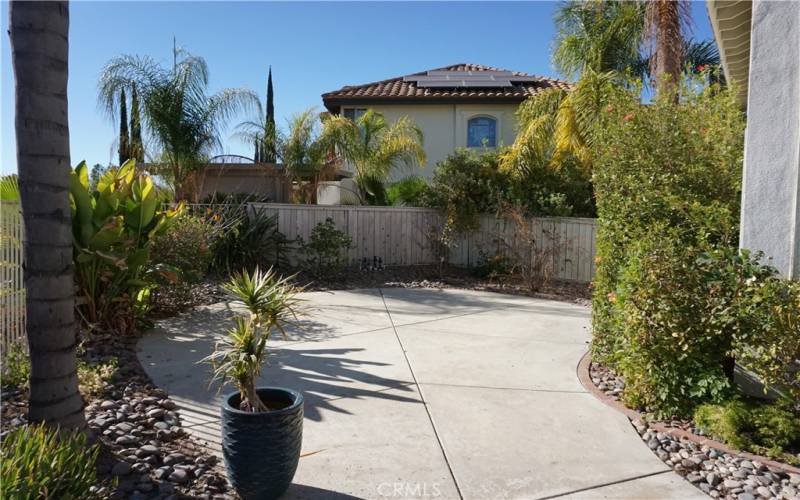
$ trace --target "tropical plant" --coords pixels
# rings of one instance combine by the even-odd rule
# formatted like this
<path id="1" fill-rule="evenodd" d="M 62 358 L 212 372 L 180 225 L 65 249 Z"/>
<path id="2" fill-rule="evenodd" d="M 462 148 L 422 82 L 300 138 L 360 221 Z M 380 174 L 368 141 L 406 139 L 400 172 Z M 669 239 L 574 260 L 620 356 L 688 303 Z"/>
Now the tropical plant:
<path id="1" fill-rule="evenodd" d="M 295 200 L 304 203 L 312 203 L 316 197 L 317 186 L 319 182 L 332 179 L 337 163 L 332 153 L 333 147 L 323 130 L 314 108 L 310 108 L 302 112 L 295 114 L 289 119 L 287 136 L 279 140 L 280 144 L 280 156 L 283 162 L 286 176 L 295 184 Z"/>
<path id="2" fill-rule="evenodd" d="M 203 360 L 212 364 L 214 380 L 218 380 L 223 384 L 232 381 L 240 393 L 240 410 L 257 412 L 268 411 L 267 407 L 256 392 L 256 380 L 259 376 L 267 355 L 267 341 L 273 332 L 278 331 L 285 335 L 285 327 L 290 324 L 297 318 L 300 300 L 297 294 L 302 290 L 291 284 L 292 277 L 279 277 L 272 268 L 265 271 L 256 268 L 251 274 L 244 270 L 233 275 L 223 288 L 236 305 L 244 307 L 247 312 L 245 316 L 237 316 L 233 318 L 234 325 L 228 332 L 226 337 L 215 344 L 214 352 Z"/>
<path id="3" fill-rule="evenodd" d="M 369 109 L 354 121 L 340 115 L 330 116 L 323 121 L 325 144 L 334 145 L 338 154 L 354 168 L 356 182 L 367 204 L 387 205 L 387 201 L 384 183 L 389 176 L 391 169 L 401 163 L 409 167 L 424 164 L 426 159 L 423 143 L 423 135 L 418 126 L 408 117 L 403 117 L 390 124 L 381 113 Z"/>
<path id="4" fill-rule="evenodd" d="M 76 372 L 74 302 L 69 198 L 70 170 L 67 88 L 69 60 L 69 5 L 65 2 L 11 2 L 9 6 L 9 31 L 12 61 L 15 77 L 15 100 L 17 159 L 21 205 L 26 234 L 24 245 L 26 268 L 24 275 L 26 294 L 26 331 L 29 349 L 32 354 L 31 381 L 28 418 L 30 422 L 40 422 L 65 429 L 82 429 L 86 426 Z"/>
<path id="5" fill-rule="evenodd" d="M 152 178 L 145 174 L 136 172 L 134 160 L 130 160 L 119 168 L 106 172 L 100 180 L 95 191 L 90 191 L 86 163 L 82 162 L 71 172 L 69 192 L 71 204 L 74 257 L 77 288 L 81 301 L 77 309 L 87 324 L 112 329 L 124 334 L 132 331 L 136 326 L 136 321 L 146 309 L 154 282 L 154 273 L 159 270 L 150 262 L 150 250 L 152 239 L 167 228 L 169 223 L 183 211 L 183 204 L 179 205 L 173 210 L 163 211 L 159 209 L 162 201 L 158 196 Z"/>
<path id="6" fill-rule="evenodd" d="M 556 68 L 568 78 L 575 78 L 583 74 L 586 69 L 599 73 L 613 71 L 622 74 L 640 65 L 640 46 L 642 41 L 644 16 L 644 3 L 636 1 L 573 1 L 564 2 L 555 14 L 556 35 L 553 62 Z"/>
<path id="7" fill-rule="evenodd" d="M 285 263 L 284 251 L 289 242 L 283 233 L 278 230 L 277 215 L 268 215 L 265 210 L 255 208 L 249 211 L 245 202 L 239 203 L 233 202 L 209 210 L 205 217 L 212 224 L 214 231 L 211 266 L 216 271 L 229 273 L 234 269 L 251 269 L 255 266 L 279 266 Z"/>
<path id="8" fill-rule="evenodd" d="M 100 448 L 96 444 L 88 445 L 86 437 L 83 433 L 60 431 L 39 425 L 29 425 L 16 428 L 4 435 L 0 445 L 0 481 L 3 497 L 24 500 L 52 498 L 75 500 L 93 497 L 89 489 L 97 483 L 95 464 Z"/>
<path id="9" fill-rule="evenodd" d="M 204 59 L 175 48 L 173 67 L 164 69 L 153 58 L 125 55 L 117 57 L 108 62 L 102 71 L 99 83 L 99 103 L 113 116 L 116 111 L 121 90 L 135 88 L 143 106 L 143 123 L 161 150 L 157 163 L 158 172 L 173 184 L 177 200 L 196 199 L 201 182 L 202 165 L 213 150 L 221 147 L 221 130 L 230 119 L 238 113 L 257 107 L 257 97 L 252 91 L 241 88 L 226 88 L 212 95 L 208 95 L 209 70 Z"/>
<path id="10" fill-rule="evenodd" d="M 602 111 L 607 105 L 611 94 L 617 90 L 620 82 L 618 74 L 611 72 L 597 72 L 590 68 L 585 68 L 581 78 L 569 91 L 556 88 L 547 89 L 535 97 L 527 100 L 522 104 L 517 112 L 517 119 L 521 129 L 514 143 L 502 157 L 502 165 L 505 170 L 524 174 L 525 169 L 534 168 L 539 165 L 547 165 L 557 169 L 576 158 L 587 172 L 591 170 L 593 146 L 595 142 L 594 133 Z"/>

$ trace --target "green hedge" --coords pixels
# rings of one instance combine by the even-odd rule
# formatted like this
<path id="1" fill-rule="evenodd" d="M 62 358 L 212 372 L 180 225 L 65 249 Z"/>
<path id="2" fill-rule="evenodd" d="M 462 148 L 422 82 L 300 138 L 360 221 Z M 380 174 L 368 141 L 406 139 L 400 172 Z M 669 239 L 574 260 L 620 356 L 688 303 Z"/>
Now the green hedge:
<path id="1" fill-rule="evenodd" d="M 734 91 L 710 87 L 697 92 L 687 87 L 678 102 L 662 98 L 644 106 L 632 92 L 620 91 L 606 107 L 597 136 L 594 182 L 598 213 L 597 260 L 593 299 L 593 358 L 617 369 L 625 378 L 627 404 L 654 412 L 658 416 L 689 415 L 698 404 L 724 402 L 737 393 L 731 382 L 734 359 L 794 399 L 795 408 L 800 400 L 800 374 L 793 369 L 793 360 L 800 359 L 800 284 L 781 279 L 755 256 L 737 250 L 744 119 L 734 100 Z"/>
<path id="2" fill-rule="evenodd" d="M 660 241 L 673 238 L 679 246 L 701 249 L 735 245 L 738 237 L 739 196 L 743 151 L 744 118 L 729 91 L 715 92 L 708 90 L 698 94 L 690 93 L 678 103 L 666 98 L 647 105 L 640 104 L 637 94 L 621 90 L 607 107 L 597 134 L 595 163 L 593 177 L 598 216 L 596 270 L 593 300 L 594 358 L 614 364 L 623 341 L 624 325 L 612 299 L 617 291 L 632 249 L 644 238 Z"/>

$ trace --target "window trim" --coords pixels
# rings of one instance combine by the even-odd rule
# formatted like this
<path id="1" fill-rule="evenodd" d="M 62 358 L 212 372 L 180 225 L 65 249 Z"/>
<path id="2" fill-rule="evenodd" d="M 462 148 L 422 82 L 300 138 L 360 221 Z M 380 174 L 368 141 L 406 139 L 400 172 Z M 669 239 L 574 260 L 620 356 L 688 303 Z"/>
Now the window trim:
<path id="1" fill-rule="evenodd" d="M 469 116 L 466 121 L 466 132 L 465 143 L 467 148 L 475 149 L 480 148 L 496 148 L 498 141 L 499 119 L 492 115 L 483 113 Z M 483 144 L 470 146 L 470 123 L 478 119 L 488 119 L 492 121 L 494 125 L 494 144 L 484 146 Z"/>

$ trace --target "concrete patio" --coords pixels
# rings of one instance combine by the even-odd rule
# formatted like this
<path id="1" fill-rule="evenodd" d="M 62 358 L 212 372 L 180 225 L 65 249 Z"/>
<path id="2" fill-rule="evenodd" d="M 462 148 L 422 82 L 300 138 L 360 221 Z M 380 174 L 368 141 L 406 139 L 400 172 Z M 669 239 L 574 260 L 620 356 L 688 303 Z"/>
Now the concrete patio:
<path id="1" fill-rule="evenodd" d="M 392 289 L 303 293 L 308 311 L 300 328 L 292 330 L 286 339 L 271 339 L 274 350 L 262 377 L 264 384 L 284 386 L 302 390 L 306 399 L 303 456 L 287 498 L 631 498 L 707 498 L 657 459 L 641 441 L 627 419 L 585 392 L 575 373 L 589 339 L 590 309 L 562 302 L 471 291 Z M 218 387 L 209 388 L 210 366 L 200 363 L 229 325 L 232 312 L 226 304 L 216 304 L 162 322 L 138 343 L 140 361 L 156 383 L 169 392 L 180 406 L 185 427 L 197 437 L 219 451 Z"/>

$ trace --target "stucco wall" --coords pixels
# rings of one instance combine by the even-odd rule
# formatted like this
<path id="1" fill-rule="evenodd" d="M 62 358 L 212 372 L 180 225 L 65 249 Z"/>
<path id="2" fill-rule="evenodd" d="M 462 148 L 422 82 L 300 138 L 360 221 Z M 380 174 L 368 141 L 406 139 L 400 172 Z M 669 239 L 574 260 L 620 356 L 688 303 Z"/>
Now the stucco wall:
<path id="1" fill-rule="evenodd" d="M 789 2 L 756 0 L 753 5 L 751 37 L 749 89 L 747 112 L 748 118 L 745 140 L 745 162 L 742 203 L 741 247 L 763 251 L 784 275 L 800 278 L 800 140 L 800 2 Z"/>
<path id="2" fill-rule="evenodd" d="M 392 178 L 397 179 L 413 174 L 430 178 L 437 162 L 445 158 L 457 148 L 465 148 L 467 143 L 467 123 L 470 118 L 477 116 L 490 116 L 497 120 L 497 145 L 510 145 L 516 137 L 516 124 L 514 115 L 518 105 L 510 104 L 483 105 L 477 104 L 435 104 L 423 105 L 395 104 L 393 105 L 369 105 L 368 107 L 383 114 L 390 123 L 404 116 L 408 116 L 422 129 L 427 162 L 421 169 L 410 170 L 398 167 L 393 173 Z"/>

